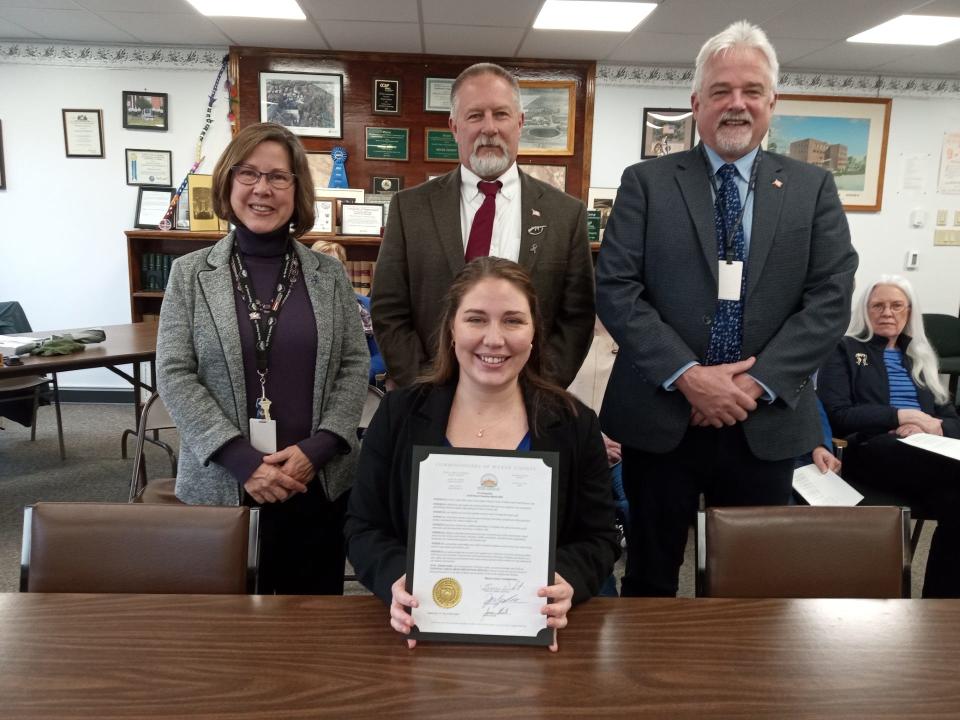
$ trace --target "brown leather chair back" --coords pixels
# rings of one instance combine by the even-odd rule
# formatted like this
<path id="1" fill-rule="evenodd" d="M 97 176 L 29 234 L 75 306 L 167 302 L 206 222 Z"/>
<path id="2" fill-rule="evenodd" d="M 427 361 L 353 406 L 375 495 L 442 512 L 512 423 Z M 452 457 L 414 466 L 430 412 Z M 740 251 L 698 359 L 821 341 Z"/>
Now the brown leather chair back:
<path id="1" fill-rule="evenodd" d="M 698 594 L 709 597 L 848 598 L 897 598 L 910 596 L 909 510 L 897 507 L 846 507 L 769 506 L 765 507 L 711 507 L 698 515 Z"/>
<path id="2" fill-rule="evenodd" d="M 245 507 L 222 507 L 109 503 L 38 503 L 25 509 L 21 569 L 21 591 L 40 592 L 232 594 L 254 592 L 259 548 L 258 510 Z"/>

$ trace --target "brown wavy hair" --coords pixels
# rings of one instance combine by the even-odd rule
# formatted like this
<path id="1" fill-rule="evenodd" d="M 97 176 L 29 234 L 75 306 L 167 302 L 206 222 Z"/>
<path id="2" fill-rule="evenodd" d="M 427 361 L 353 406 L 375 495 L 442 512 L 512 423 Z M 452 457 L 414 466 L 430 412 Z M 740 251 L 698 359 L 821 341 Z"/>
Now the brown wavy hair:
<path id="1" fill-rule="evenodd" d="M 534 331 L 534 336 L 530 356 L 520 372 L 518 380 L 531 414 L 528 426 L 538 434 L 541 410 L 548 409 L 558 413 L 568 412 L 576 416 L 577 411 L 573 396 L 546 379 L 550 369 L 544 351 L 543 322 L 538 300 L 530 276 L 526 270 L 515 262 L 496 257 L 480 257 L 465 265 L 457 274 L 443 300 L 437 340 L 437 349 L 431 372 L 417 379 L 419 383 L 437 385 L 454 383 L 459 377 L 459 365 L 453 345 L 453 323 L 464 296 L 481 281 L 487 279 L 504 280 L 522 293 L 529 303 Z"/>
<path id="2" fill-rule="evenodd" d="M 247 127 L 238 132 L 217 161 L 212 177 L 213 209 L 218 216 L 229 220 L 236 225 L 241 224 L 230 203 L 233 179 L 231 168 L 244 162 L 261 142 L 274 141 L 286 147 L 290 161 L 291 172 L 296 176 L 294 188 L 294 211 L 290 220 L 292 235 L 298 238 L 312 229 L 315 220 L 314 197 L 314 188 L 305 151 L 299 139 L 285 127 L 274 123 L 258 123 Z"/>

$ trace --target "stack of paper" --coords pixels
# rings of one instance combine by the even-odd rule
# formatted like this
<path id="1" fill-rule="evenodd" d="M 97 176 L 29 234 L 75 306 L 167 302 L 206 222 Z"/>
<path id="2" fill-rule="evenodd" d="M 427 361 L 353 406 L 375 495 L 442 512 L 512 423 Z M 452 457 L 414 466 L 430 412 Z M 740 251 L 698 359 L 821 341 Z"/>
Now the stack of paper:
<path id="1" fill-rule="evenodd" d="M 900 439 L 906 444 L 922 449 L 956 460 L 960 461 L 960 440 L 951 438 L 921 433 L 919 433 Z"/>

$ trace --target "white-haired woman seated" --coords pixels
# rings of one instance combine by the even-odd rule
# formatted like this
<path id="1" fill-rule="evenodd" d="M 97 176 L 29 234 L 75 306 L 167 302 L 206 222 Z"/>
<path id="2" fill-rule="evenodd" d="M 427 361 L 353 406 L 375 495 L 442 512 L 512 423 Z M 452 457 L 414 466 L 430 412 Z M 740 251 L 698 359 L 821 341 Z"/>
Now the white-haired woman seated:
<path id="1" fill-rule="evenodd" d="M 923 597 L 960 597 L 960 575 L 956 565 L 960 552 L 960 528 L 957 521 L 960 510 L 960 465 L 957 461 L 900 443 L 898 439 L 918 432 L 960 438 L 960 420 L 939 377 L 937 356 L 926 338 L 917 298 L 908 280 L 894 275 L 884 275 L 864 291 L 855 308 L 850 328 L 820 373 L 818 392 L 825 407 L 835 435 L 848 438 L 850 444 L 844 458 L 845 475 L 854 485 L 891 491 L 905 497 L 910 506 L 939 521 L 931 543 L 923 591 Z"/>

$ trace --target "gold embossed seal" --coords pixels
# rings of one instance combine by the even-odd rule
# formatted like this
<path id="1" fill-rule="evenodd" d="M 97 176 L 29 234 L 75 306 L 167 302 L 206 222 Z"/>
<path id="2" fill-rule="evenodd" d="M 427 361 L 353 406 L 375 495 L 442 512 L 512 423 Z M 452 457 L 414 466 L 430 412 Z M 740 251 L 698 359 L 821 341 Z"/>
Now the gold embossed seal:
<path id="1" fill-rule="evenodd" d="M 441 579 L 436 582 L 433 588 L 432 595 L 434 601 L 437 606 L 447 609 L 455 607 L 460 601 L 462 596 L 462 590 L 458 581 L 452 578 L 447 577 Z"/>

